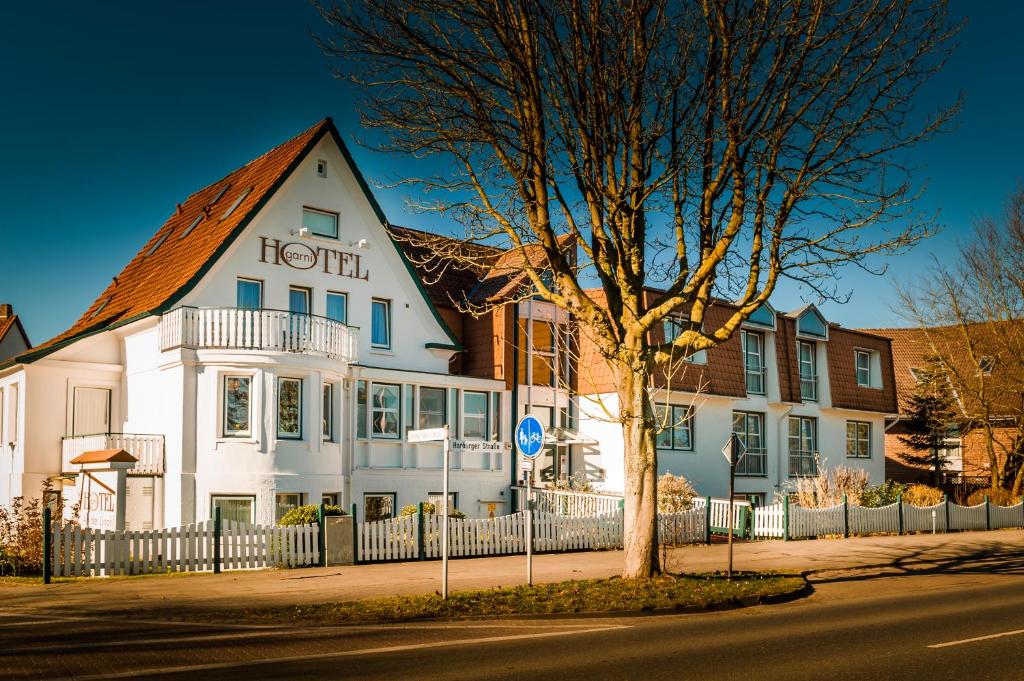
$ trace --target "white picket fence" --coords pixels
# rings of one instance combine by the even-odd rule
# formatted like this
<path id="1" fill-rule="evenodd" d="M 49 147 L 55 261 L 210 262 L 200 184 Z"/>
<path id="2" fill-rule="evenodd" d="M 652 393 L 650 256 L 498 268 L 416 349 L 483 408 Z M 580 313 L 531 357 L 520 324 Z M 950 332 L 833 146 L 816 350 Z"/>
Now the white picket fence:
<path id="1" fill-rule="evenodd" d="M 711 505 L 710 526 L 715 530 L 722 530 L 728 527 L 729 507 L 728 499 L 711 498 Z M 750 502 L 741 500 L 733 500 L 733 525 L 734 531 L 738 531 L 744 514 L 748 514 L 751 507 Z M 692 500 L 691 507 L 695 509 L 704 509 L 707 505 L 707 500 L 701 496 Z"/>
<path id="2" fill-rule="evenodd" d="M 674 513 L 658 514 L 658 538 L 660 543 L 672 545 L 699 543 L 705 541 L 705 529 L 706 516 L 703 508 L 691 508 L 690 510 Z"/>
<path id="3" fill-rule="evenodd" d="M 566 516 L 579 516 L 586 517 L 611 513 L 618 511 L 623 501 L 622 495 L 605 494 L 598 492 L 584 492 L 569 490 L 558 490 L 542 488 L 533 488 L 534 510 L 538 512 Z M 513 486 L 516 496 L 517 508 L 526 509 L 527 488 L 520 486 Z"/>
<path id="4" fill-rule="evenodd" d="M 940 503 L 932 506 L 921 507 L 904 504 L 903 510 L 904 518 L 904 532 L 946 532 L 946 524 L 945 505 Z"/>
<path id="5" fill-rule="evenodd" d="M 845 520 L 843 504 L 824 509 L 806 509 L 794 504 L 789 507 L 789 538 L 809 538 L 848 533 L 852 535 L 887 534 L 925 532 L 972 531 L 1017 527 L 1024 527 L 1024 503 L 1006 507 L 983 503 L 972 506 L 963 506 L 953 503 L 923 507 L 895 503 L 884 507 L 872 508 L 848 505 Z M 774 536 L 761 529 L 761 518 L 755 517 L 755 536 Z M 761 516 L 765 511 L 758 508 L 756 516 Z M 900 512 L 903 516 L 901 527 Z"/>
<path id="6" fill-rule="evenodd" d="M 53 525 L 53 576 L 101 576 L 210 571 L 214 570 L 214 521 L 209 521 L 162 530 L 116 531 L 82 528 L 75 525 Z M 221 570 L 251 569 L 281 566 L 294 567 L 319 564 L 318 529 L 316 524 L 284 527 L 250 525 L 224 519 L 220 538 Z"/>
<path id="7" fill-rule="evenodd" d="M 785 534 L 785 511 L 782 502 L 756 508 L 754 512 L 754 523 L 753 530 L 754 538 L 784 538 Z"/>

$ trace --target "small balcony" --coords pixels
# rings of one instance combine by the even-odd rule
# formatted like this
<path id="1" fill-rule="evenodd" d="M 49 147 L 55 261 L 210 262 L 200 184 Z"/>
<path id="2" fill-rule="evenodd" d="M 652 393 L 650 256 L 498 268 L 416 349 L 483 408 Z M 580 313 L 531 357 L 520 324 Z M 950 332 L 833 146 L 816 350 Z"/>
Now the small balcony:
<path id="1" fill-rule="evenodd" d="M 736 465 L 736 476 L 759 477 L 765 477 L 767 474 L 767 456 L 764 449 L 748 449 L 744 455 Z"/>
<path id="2" fill-rule="evenodd" d="M 128 475 L 163 475 L 165 466 L 164 435 L 119 433 L 65 436 L 62 441 L 62 473 L 78 473 L 78 467 L 69 461 L 86 452 L 111 449 L 123 449 L 136 458 L 138 462 Z"/>
<path id="3" fill-rule="evenodd" d="M 358 356 L 358 330 L 340 322 L 314 315 L 267 309 L 209 308 L 179 307 L 162 316 L 159 331 L 161 352 L 177 348 L 203 349 L 253 350 L 312 354 L 346 362 L 354 362 Z"/>

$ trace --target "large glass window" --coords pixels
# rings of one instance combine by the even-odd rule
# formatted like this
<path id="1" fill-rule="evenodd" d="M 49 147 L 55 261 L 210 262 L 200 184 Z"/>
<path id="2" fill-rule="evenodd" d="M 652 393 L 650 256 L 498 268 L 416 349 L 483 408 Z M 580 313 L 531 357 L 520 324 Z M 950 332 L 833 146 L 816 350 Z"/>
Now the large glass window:
<path id="1" fill-rule="evenodd" d="M 236 285 L 236 307 L 240 309 L 248 309 L 253 310 L 262 308 L 262 282 L 257 280 L 253 280 L 238 278 Z"/>
<path id="2" fill-rule="evenodd" d="M 223 410 L 223 435 L 227 437 L 245 437 L 251 434 L 250 394 L 251 376 L 224 376 Z"/>
<path id="3" fill-rule="evenodd" d="M 789 417 L 789 476 L 812 476 L 817 474 L 817 439 L 816 418 L 798 417 Z"/>
<path id="4" fill-rule="evenodd" d="M 737 463 L 736 475 L 761 476 L 766 475 L 766 456 L 764 444 L 764 414 L 753 412 L 733 412 L 733 431 L 744 445 L 746 451 L 745 456 Z"/>
<path id="5" fill-rule="evenodd" d="M 693 409 L 688 406 L 671 405 L 667 407 L 663 405 L 658 407 L 659 425 L 662 429 L 657 436 L 657 447 L 664 449 L 670 449 L 690 451 L 693 449 Z"/>
<path id="6" fill-rule="evenodd" d="M 749 394 L 765 395 L 764 335 L 758 332 L 746 331 L 742 332 L 746 379 L 746 389 Z"/>
<path id="7" fill-rule="evenodd" d="M 302 505 L 302 493 L 279 493 L 275 495 L 275 522 L 279 522 L 288 512 Z"/>
<path id="8" fill-rule="evenodd" d="M 391 348 L 391 314 L 390 301 L 376 298 L 372 300 L 371 339 L 371 343 L 373 347 L 382 348 Z"/>
<path id="9" fill-rule="evenodd" d="M 358 438 L 367 438 L 367 432 L 368 412 L 367 383 L 364 379 L 357 381 L 356 392 L 357 411 L 356 418 L 356 432 Z"/>
<path id="10" fill-rule="evenodd" d="M 372 436 L 380 438 L 399 438 L 400 409 L 400 385 L 373 383 L 372 388 Z"/>
<path id="11" fill-rule="evenodd" d="M 487 439 L 488 431 L 488 392 L 479 392 L 463 391 L 463 418 L 462 437 L 468 439 Z"/>
<path id="12" fill-rule="evenodd" d="M 301 431 L 302 405 L 302 379 L 278 377 L 278 420 L 277 437 L 285 439 L 300 439 L 302 435 Z"/>
<path id="13" fill-rule="evenodd" d="M 846 426 L 847 456 L 851 458 L 870 458 L 871 454 L 871 426 L 870 422 L 853 421 L 847 421 Z"/>
<path id="14" fill-rule="evenodd" d="M 801 399 L 809 401 L 817 401 L 816 351 L 815 344 L 808 342 L 800 341 L 798 344 L 798 357 L 801 395 Z"/>
<path id="15" fill-rule="evenodd" d="M 445 414 L 446 392 L 445 388 L 425 387 L 419 387 L 418 428 L 422 429 L 443 427 L 445 423 Z"/>
<path id="16" fill-rule="evenodd" d="M 310 314 L 310 303 L 311 293 L 308 288 L 300 287 L 289 287 L 289 311 L 293 313 L 302 314 Z"/>
<path id="17" fill-rule="evenodd" d="M 326 295 L 326 317 L 332 320 L 346 324 L 347 322 L 347 295 L 343 293 L 338 293 L 328 292 Z"/>
<path id="18" fill-rule="evenodd" d="M 322 436 L 324 440 L 333 440 L 333 419 L 334 397 L 334 385 L 329 383 L 323 383 L 322 408 Z"/>
<path id="19" fill-rule="evenodd" d="M 211 519 L 214 515 L 214 509 L 220 508 L 222 521 L 229 520 L 249 524 L 254 523 L 254 516 L 255 498 L 251 496 L 218 495 L 211 497 Z"/>
<path id="20" fill-rule="evenodd" d="M 395 509 L 395 493 L 368 493 L 364 495 L 364 522 L 371 522 L 393 518 Z"/>
<path id="21" fill-rule="evenodd" d="M 333 238 L 338 238 L 338 215 L 335 213 L 308 208 L 303 208 L 303 226 L 315 235 Z"/>
<path id="22" fill-rule="evenodd" d="M 870 352 L 858 350 L 854 352 L 855 356 L 856 378 L 858 386 L 865 387 L 869 387 L 872 385 L 871 378 L 871 356 Z"/>

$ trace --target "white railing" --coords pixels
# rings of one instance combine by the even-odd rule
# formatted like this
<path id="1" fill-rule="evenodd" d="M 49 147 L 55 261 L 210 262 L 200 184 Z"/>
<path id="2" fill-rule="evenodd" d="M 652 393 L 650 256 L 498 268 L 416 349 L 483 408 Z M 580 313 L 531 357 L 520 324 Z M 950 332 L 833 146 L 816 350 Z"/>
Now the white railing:
<path id="1" fill-rule="evenodd" d="M 211 308 L 180 307 L 165 313 L 161 319 L 159 331 L 161 351 L 175 348 L 259 350 L 316 354 L 351 363 L 358 358 L 358 342 L 357 329 L 327 318 L 313 315 L 265 309 Z"/>
<path id="2" fill-rule="evenodd" d="M 121 433 L 65 436 L 62 441 L 62 473 L 78 473 L 80 466 L 70 463 L 71 460 L 88 451 L 115 449 L 123 449 L 136 458 L 139 462 L 129 471 L 129 475 L 163 475 L 165 468 L 165 446 L 164 435 Z"/>
<path id="3" fill-rule="evenodd" d="M 736 465 L 736 476 L 750 476 L 763 477 L 767 475 L 767 455 L 765 449 L 748 449 Z"/>
<path id="4" fill-rule="evenodd" d="M 200 523 L 160 530 L 128 531 L 97 530 L 70 524 L 65 525 L 55 524 L 53 528 L 53 576 L 101 576 L 213 571 L 215 561 L 215 541 L 214 520 Z M 220 542 L 221 568 L 227 570 L 263 568 L 281 566 L 294 567 L 319 564 L 318 528 L 316 524 L 284 527 L 255 526 L 225 519 L 222 523 Z"/>
<path id="5" fill-rule="evenodd" d="M 533 492 L 534 504 L 534 510 L 538 512 L 572 517 L 600 515 L 618 511 L 623 500 L 623 496 L 608 494 L 562 490 L 556 490 L 541 488 L 534 488 Z M 517 486 L 512 487 L 516 495 L 517 508 L 525 509 L 527 496 L 525 487 Z"/>

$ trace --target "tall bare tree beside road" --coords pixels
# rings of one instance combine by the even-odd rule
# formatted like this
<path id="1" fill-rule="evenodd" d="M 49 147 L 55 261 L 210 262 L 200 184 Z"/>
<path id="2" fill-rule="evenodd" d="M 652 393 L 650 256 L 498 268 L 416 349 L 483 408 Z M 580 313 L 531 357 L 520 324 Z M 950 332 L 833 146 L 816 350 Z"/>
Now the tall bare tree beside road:
<path id="1" fill-rule="evenodd" d="M 648 576 L 658 571 L 656 539 L 657 417 L 651 398 L 652 375 L 671 361 L 724 342 L 768 299 L 781 279 L 796 280 L 820 298 L 844 298 L 838 275 L 844 266 L 877 267 L 870 255 L 901 252 L 928 231 L 909 208 L 914 192 L 902 152 L 939 131 L 955 113 L 958 103 L 924 116 L 911 107 L 915 94 L 943 62 L 956 29 L 948 24 L 944 3 L 906 0 L 816 0 L 672 2 L 668 0 L 366 0 L 320 7 L 329 27 L 319 40 L 340 74 L 361 86 L 363 123 L 382 137 L 380 150 L 437 159 L 433 173 L 405 181 L 418 186 L 418 208 L 447 215 L 463 226 L 465 239 L 522 250 L 529 292 L 566 310 L 596 342 L 616 377 L 625 447 L 625 576 Z M 431 253 L 444 267 L 473 267 L 476 252 L 463 248 Z M 716 294 L 738 303 L 723 323 L 710 324 L 705 316 Z M 672 317 L 684 320 L 679 334 L 667 342 L 655 342 L 651 332 Z"/>

